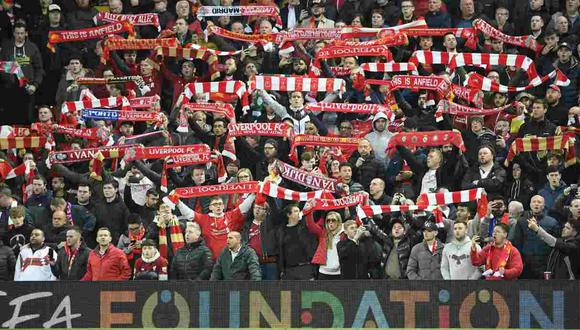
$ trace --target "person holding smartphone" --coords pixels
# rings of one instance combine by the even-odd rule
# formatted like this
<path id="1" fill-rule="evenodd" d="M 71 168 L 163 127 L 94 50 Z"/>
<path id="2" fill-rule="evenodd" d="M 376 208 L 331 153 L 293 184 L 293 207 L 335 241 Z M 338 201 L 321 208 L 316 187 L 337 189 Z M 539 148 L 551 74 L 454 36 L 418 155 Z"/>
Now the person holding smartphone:
<path id="1" fill-rule="evenodd" d="M 488 243 L 484 248 L 478 251 L 478 246 L 481 242 L 480 236 L 476 235 L 472 237 L 470 255 L 473 266 L 485 266 L 485 270 L 482 275 L 488 280 L 506 280 L 517 279 L 522 272 L 523 268 L 522 258 L 517 248 L 513 246 L 508 239 L 509 225 L 502 223 L 498 223 L 493 230 L 493 242 Z"/>

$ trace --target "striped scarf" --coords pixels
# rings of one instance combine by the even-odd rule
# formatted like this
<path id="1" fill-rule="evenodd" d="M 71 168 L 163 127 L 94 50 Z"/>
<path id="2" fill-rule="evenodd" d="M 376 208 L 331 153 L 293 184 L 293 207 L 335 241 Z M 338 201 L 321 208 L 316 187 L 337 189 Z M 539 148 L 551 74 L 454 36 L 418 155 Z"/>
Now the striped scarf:
<path id="1" fill-rule="evenodd" d="M 279 91 L 322 92 L 331 92 L 338 91 L 342 93 L 346 91 L 346 83 L 343 79 L 331 78 L 319 78 L 297 77 L 287 77 L 276 75 L 270 76 L 258 76 L 254 77 L 249 81 L 250 91 L 257 89 L 275 91 Z"/>
<path id="2" fill-rule="evenodd" d="M 178 249 L 184 246 L 184 238 L 179 221 L 176 217 L 172 217 L 172 218 L 165 227 L 158 224 L 158 231 L 159 235 L 158 239 L 159 243 L 159 247 L 158 249 L 162 257 L 167 258 L 168 256 L 168 246 L 167 231 L 167 227 L 169 227 L 169 231 L 171 242 L 173 254 L 174 256 Z"/>
<path id="3" fill-rule="evenodd" d="M 511 93 L 522 92 L 541 85 L 553 79 L 555 79 L 554 83 L 559 86 L 568 86 L 570 82 L 569 78 L 558 69 L 556 69 L 545 76 L 534 80 L 533 80 L 527 85 L 518 87 L 502 85 L 491 79 L 474 72 L 468 73 L 465 84 L 473 88 L 485 91 L 489 91 L 505 93 Z"/>
<path id="4" fill-rule="evenodd" d="M 443 114 L 457 115 L 464 116 L 481 116 L 497 114 L 502 112 L 511 107 L 516 107 L 519 103 L 517 101 L 501 107 L 490 109 L 474 108 L 454 103 L 447 100 L 441 100 L 438 104 L 435 114 L 436 121 L 438 122 L 443 120 Z"/>
<path id="5" fill-rule="evenodd" d="M 443 205 L 459 203 L 464 203 L 474 201 L 478 201 L 477 211 L 480 217 L 484 217 L 487 213 L 487 203 L 488 205 L 486 191 L 482 188 L 450 192 L 430 193 L 424 193 L 419 196 L 416 205 Z"/>
<path id="6" fill-rule="evenodd" d="M 0 138 L 0 149 L 12 149 L 16 148 L 20 149 L 29 148 L 42 148 L 51 149 L 52 147 L 47 138 L 38 136 L 29 136 L 27 137 L 8 137 Z"/>
<path id="7" fill-rule="evenodd" d="M 391 62 L 385 63 L 364 63 L 360 65 L 360 68 L 365 71 L 374 72 L 394 72 L 413 71 L 417 69 L 414 63 L 406 62 L 401 63 Z"/>
<path id="8" fill-rule="evenodd" d="M 205 48 L 193 49 L 195 48 L 185 48 L 178 46 L 176 47 L 157 47 L 155 50 L 158 59 L 161 59 L 165 57 L 169 57 L 179 59 L 197 59 L 203 61 L 209 65 L 210 75 L 212 80 L 218 78 L 220 73 L 217 70 L 218 59 L 216 55 L 209 51 Z"/>
<path id="9" fill-rule="evenodd" d="M 0 61 L 0 72 L 4 72 L 10 74 L 15 74 L 17 79 L 18 79 L 19 85 L 20 87 L 24 87 L 26 83 L 26 78 L 18 62 L 14 61 Z"/>
<path id="10" fill-rule="evenodd" d="M 248 96 L 245 83 L 241 81 L 231 80 L 233 81 L 206 82 L 202 82 L 188 83 L 184 88 L 183 92 L 185 96 L 188 100 L 195 95 L 199 94 L 214 93 L 222 93 L 233 94 L 237 95 L 239 99 L 241 99 L 243 109 L 249 109 Z"/>
<path id="11" fill-rule="evenodd" d="M 450 131 L 432 131 L 430 132 L 401 132 L 394 135 L 389 141 L 387 148 L 387 152 L 392 153 L 396 150 L 396 146 L 404 146 L 408 148 L 427 147 L 431 147 L 440 146 L 448 144 L 452 144 L 465 153 L 465 146 L 460 132 Z"/>
<path id="12" fill-rule="evenodd" d="M 110 98 L 92 99 L 88 99 L 80 101 L 68 101 L 63 103 L 61 110 L 61 114 L 74 113 L 83 109 L 102 108 L 107 108 L 128 107 L 130 104 L 128 100 L 124 97 L 108 97 Z"/>
<path id="13" fill-rule="evenodd" d="M 552 150 L 561 150 L 565 151 L 565 167 L 568 167 L 577 163 L 574 141 L 575 139 L 570 135 L 557 135 L 559 136 L 539 137 L 530 137 L 518 138 L 511 144 L 504 165 L 505 163 L 506 168 L 518 153 L 525 152 L 545 151 Z"/>

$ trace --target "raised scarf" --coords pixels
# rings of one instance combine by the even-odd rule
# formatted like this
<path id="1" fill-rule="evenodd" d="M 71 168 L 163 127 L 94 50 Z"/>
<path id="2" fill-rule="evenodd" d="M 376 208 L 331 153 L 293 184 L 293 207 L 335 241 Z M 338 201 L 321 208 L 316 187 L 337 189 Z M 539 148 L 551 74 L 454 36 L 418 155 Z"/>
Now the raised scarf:
<path id="1" fill-rule="evenodd" d="M 148 109 L 153 108 L 159 111 L 159 106 L 160 98 L 157 94 L 153 96 L 137 97 L 129 99 L 130 107 L 133 109 Z"/>
<path id="2" fill-rule="evenodd" d="M 308 192 L 299 192 L 289 189 L 281 187 L 269 181 L 265 181 L 260 183 L 259 188 L 259 192 L 270 197 L 280 199 L 298 201 L 307 201 L 313 199 L 333 199 L 332 194 L 328 191 L 323 190 L 319 190 Z"/>
<path id="3" fill-rule="evenodd" d="M 523 70 L 526 72 L 531 83 L 534 83 L 534 80 L 540 80 L 533 60 L 524 55 L 508 54 L 478 53 L 458 53 L 450 55 L 449 68 L 453 70 L 463 66 L 475 66 L 487 68 L 491 68 L 493 66 L 514 66 Z"/>
<path id="4" fill-rule="evenodd" d="M 278 137 L 291 138 L 293 132 L 292 128 L 285 123 L 240 123 L 236 124 L 231 122 L 228 126 L 228 136 L 232 137 L 245 136 L 265 136 Z"/>
<path id="5" fill-rule="evenodd" d="M 493 108 L 491 109 L 475 108 L 458 104 L 444 99 L 439 101 L 435 115 L 436 121 L 438 122 L 443 120 L 443 114 L 457 115 L 466 116 L 481 116 L 497 114 L 504 111 L 509 108 L 518 106 L 519 102 L 515 101 L 502 107 Z"/>
<path id="6" fill-rule="evenodd" d="M 248 96 L 245 83 L 241 81 L 231 80 L 233 81 L 206 82 L 202 82 L 188 83 L 184 88 L 183 93 L 188 100 L 195 95 L 199 94 L 212 93 L 221 93 L 234 94 L 238 96 L 242 103 L 242 108 L 247 110 L 249 107 Z"/>
<path id="7" fill-rule="evenodd" d="M 413 71 L 417 69 L 414 63 L 406 62 L 401 63 L 391 62 L 385 63 L 364 63 L 360 65 L 360 68 L 365 71 L 374 72 L 394 72 Z"/>
<path id="8" fill-rule="evenodd" d="M 473 27 L 484 34 L 494 39 L 500 40 L 508 44 L 515 45 L 521 47 L 527 48 L 533 50 L 537 53 L 541 51 L 542 46 L 534 37 L 530 35 L 524 36 L 515 36 L 507 35 L 483 20 L 478 18 L 473 21 Z"/>
<path id="9" fill-rule="evenodd" d="M 74 30 L 56 30 L 48 32 L 48 41 L 47 48 L 53 52 L 55 52 L 54 44 L 61 43 L 81 41 L 97 39 L 101 39 L 106 36 L 112 34 L 120 34 L 126 32 L 133 38 L 135 35 L 134 26 L 128 21 L 121 22 L 117 22 L 106 25 L 89 28 Z"/>
<path id="10" fill-rule="evenodd" d="M 129 76 L 106 78 L 84 77 L 80 77 L 76 79 L 77 85 L 94 85 L 117 84 L 124 84 L 129 82 L 133 82 L 139 89 L 142 94 L 147 94 L 150 90 L 149 86 L 146 85 L 142 76 L 136 75 L 134 76 Z"/>
<path id="11" fill-rule="evenodd" d="M 61 110 L 61 114 L 74 113 L 84 109 L 105 108 L 129 107 L 130 103 L 124 96 L 120 96 L 118 97 L 113 97 L 97 99 L 88 99 L 80 101 L 68 101 L 63 103 Z"/>
<path id="12" fill-rule="evenodd" d="M 165 57 L 169 57 L 179 59 L 197 59 L 208 64 L 210 73 L 211 79 L 217 79 L 220 74 L 217 70 L 218 59 L 216 55 L 209 51 L 205 48 L 196 49 L 192 48 L 185 48 L 179 46 L 175 47 L 157 47 L 155 50 L 158 59 L 161 59 Z"/>
<path id="13" fill-rule="evenodd" d="M 301 134 L 295 136 L 292 142 L 289 158 L 298 164 L 297 152 L 297 148 L 301 146 L 316 146 L 333 147 L 337 147 L 356 148 L 361 138 L 355 138 L 333 137 L 324 136 L 308 135 Z"/>
<path id="14" fill-rule="evenodd" d="M 406 204 L 402 205 L 372 205 L 358 206 L 356 210 L 357 212 L 357 217 L 360 219 L 368 218 L 386 213 L 399 212 L 407 212 L 414 211 L 427 210 L 431 211 L 437 208 L 437 206 L 421 205 L 409 205 Z"/>
<path id="15" fill-rule="evenodd" d="M 167 259 L 168 255 L 167 227 L 169 227 L 169 232 L 171 240 L 173 255 L 175 255 L 178 249 L 184 246 L 185 242 L 179 221 L 176 217 L 173 217 L 166 226 L 160 226 L 158 222 L 158 231 L 159 235 L 158 239 L 159 243 L 159 247 L 158 249 L 161 256 Z"/>
<path id="16" fill-rule="evenodd" d="M 576 163 L 576 152 L 574 142 L 575 138 L 571 135 L 565 134 L 567 135 L 563 135 L 544 137 L 530 137 L 518 138 L 514 140 L 509 149 L 504 165 L 507 167 L 512 160 L 514 159 L 516 155 L 522 152 L 529 152 L 553 150 L 561 150 L 565 151 L 565 167 L 568 167 Z"/>
<path id="17" fill-rule="evenodd" d="M 346 208 L 365 204 L 368 199 L 368 194 L 364 193 L 356 193 L 337 199 L 315 199 L 311 209 L 304 210 L 304 214 L 308 214 L 316 210 L 320 210 L 327 211 Z"/>
<path id="18" fill-rule="evenodd" d="M 447 95 L 449 91 L 450 85 L 449 81 L 443 77 L 433 76 L 405 75 L 396 75 L 390 80 L 380 80 L 372 79 L 366 80 L 366 84 L 377 85 L 384 85 L 389 86 L 390 90 L 401 89 L 401 88 L 406 89 L 419 90 L 424 89 L 436 91 L 439 97 L 443 97 Z"/>
<path id="19" fill-rule="evenodd" d="M 92 18 L 96 25 L 100 22 L 112 23 L 119 22 L 128 21 L 135 26 L 147 26 L 152 25 L 156 27 L 160 32 L 160 27 L 159 18 L 157 13 L 130 14 L 116 14 L 108 12 L 100 12 Z"/>
<path id="20" fill-rule="evenodd" d="M 94 148 L 87 148 L 76 150 L 72 150 L 54 151 L 50 152 L 47 159 L 50 163 L 55 164 L 60 164 L 73 163 L 93 160 L 99 152 L 106 158 L 119 158 L 123 157 L 127 149 L 135 147 L 135 145 L 121 145 L 117 146 Z"/>
<path id="21" fill-rule="evenodd" d="M 109 58 L 110 51 L 125 50 L 152 50 L 159 46 L 164 47 L 176 47 L 179 45 L 179 41 L 175 38 L 142 39 L 132 39 L 112 38 L 108 38 L 103 43 L 103 54 L 101 58 L 101 62 L 106 63 Z"/>
<path id="22" fill-rule="evenodd" d="M 336 179 L 330 178 L 318 173 L 314 173 L 303 170 L 278 160 L 277 163 L 280 174 L 283 178 L 299 184 L 306 187 L 313 189 L 320 190 L 326 190 L 335 193 L 337 190 L 337 186 L 338 182 Z"/>
<path id="23" fill-rule="evenodd" d="M 441 145 L 452 144 L 463 152 L 466 151 L 465 145 L 460 132 L 450 131 L 432 131 L 428 132 L 401 132 L 393 135 L 389 141 L 387 148 L 387 152 L 393 153 L 396 149 L 396 146 L 403 146 L 407 148 L 428 147 L 443 146 Z"/>
<path id="24" fill-rule="evenodd" d="M 139 146 L 128 148 L 125 152 L 125 159 L 128 161 L 140 159 L 162 159 L 168 157 L 180 156 L 180 155 L 196 153 L 207 152 L 210 150 L 207 144 L 194 144 L 192 145 L 164 146 L 144 147 Z"/>
<path id="25" fill-rule="evenodd" d="M 206 17 L 237 16 L 249 16 L 272 17 L 276 18 L 276 26 L 281 29 L 282 25 L 282 20 L 279 15 L 279 11 L 278 7 L 274 6 L 202 6 L 197 9 L 197 15 L 198 19 Z"/>
<path id="26" fill-rule="evenodd" d="M 528 85 L 519 87 L 502 85 L 491 79 L 474 72 L 469 73 L 465 84 L 473 88 L 485 91 L 489 91 L 505 93 L 513 93 L 522 92 L 541 85 L 553 79 L 555 79 L 554 83 L 559 86 L 567 86 L 571 83 L 567 76 L 562 73 L 559 69 L 556 69 L 547 75 L 538 79 L 532 80 Z"/>
<path id="27" fill-rule="evenodd" d="M 323 92 L 331 92 L 338 91 L 342 93 L 346 91 L 346 84 L 343 79 L 333 78 L 320 78 L 298 77 L 287 77 L 276 75 L 272 75 L 270 76 L 256 76 L 249 80 L 250 91 L 257 89 L 275 91 L 280 91 Z"/>
<path id="28" fill-rule="evenodd" d="M 464 190 L 451 192 L 429 193 L 424 193 L 419 196 L 416 204 L 423 206 L 443 205 L 461 203 L 476 201 L 478 202 L 477 207 L 477 212 L 480 217 L 484 217 L 487 213 L 487 206 L 488 202 L 486 193 L 483 188 L 477 188 L 475 189 Z"/>
<path id="29" fill-rule="evenodd" d="M 259 191 L 259 182 L 255 181 L 249 181 L 245 182 L 233 183 L 214 185 L 210 185 L 189 187 L 176 188 L 173 193 L 180 198 L 189 198 L 207 196 L 221 195 L 230 194 L 234 194 L 255 193 Z"/>
<path id="30" fill-rule="evenodd" d="M 456 38 L 460 38 L 465 39 L 465 46 L 470 49 L 476 49 L 478 40 L 477 31 L 473 28 L 409 28 L 407 29 L 403 29 L 401 32 L 405 33 L 408 37 L 429 36 L 436 37 L 442 37 L 450 33 L 452 33 Z M 381 37 L 388 34 L 390 32 L 387 30 L 379 32 L 379 37 Z"/>
<path id="31" fill-rule="evenodd" d="M 81 111 L 82 118 L 87 119 L 99 120 L 116 121 L 123 121 L 146 122 L 156 122 L 161 120 L 161 114 L 157 112 L 143 111 L 123 111 L 107 109 L 85 109 Z"/>
<path id="32" fill-rule="evenodd" d="M 305 108 L 311 111 L 331 112 L 348 113 L 370 114 L 374 115 L 382 112 L 386 115 L 389 121 L 395 121 L 395 116 L 388 107 L 379 104 L 357 103 L 329 103 L 321 102 L 319 103 L 310 103 L 305 105 Z"/>
<path id="33" fill-rule="evenodd" d="M 233 108 L 231 104 L 225 103 L 213 103 L 201 102 L 197 103 L 183 102 L 179 111 L 178 125 L 177 132 L 180 132 L 184 133 L 189 131 L 189 123 L 188 121 L 187 112 L 192 111 L 200 111 L 218 113 L 224 116 L 232 122 L 235 121 L 235 113 Z"/>
<path id="34" fill-rule="evenodd" d="M 12 149 L 16 148 L 20 149 L 27 148 L 44 148 L 51 149 L 51 145 L 46 137 L 35 136 L 31 136 L 21 137 L 15 136 L 17 137 L 4 137 L 0 138 L 0 149 Z"/>
<path id="35" fill-rule="evenodd" d="M 227 179 L 227 175 L 222 156 L 214 157 L 209 149 L 196 153 L 192 153 L 169 157 L 164 161 L 161 179 L 160 190 L 164 192 L 168 191 L 167 169 L 200 164 L 207 164 L 211 162 L 215 163 L 218 173 L 218 182 L 222 183 Z"/>

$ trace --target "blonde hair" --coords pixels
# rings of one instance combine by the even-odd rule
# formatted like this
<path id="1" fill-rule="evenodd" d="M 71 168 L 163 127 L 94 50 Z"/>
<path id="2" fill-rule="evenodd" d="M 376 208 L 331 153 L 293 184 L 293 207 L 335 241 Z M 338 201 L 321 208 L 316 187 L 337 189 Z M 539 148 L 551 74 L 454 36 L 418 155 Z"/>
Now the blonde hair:
<path id="1" fill-rule="evenodd" d="M 338 227 L 333 231 L 329 231 L 327 224 L 330 216 L 331 217 L 335 218 L 333 220 L 337 221 L 342 224 L 342 219 L 341 215 L 337 212 L 333 211 L 329 211 L 331 212 L 328 212 L 325 218 L 326 242 L 327 250 L 330 250 L 332 247 L 332 241 L 337 233 L 340 231 L 340 226 L 336 226 Z"/>

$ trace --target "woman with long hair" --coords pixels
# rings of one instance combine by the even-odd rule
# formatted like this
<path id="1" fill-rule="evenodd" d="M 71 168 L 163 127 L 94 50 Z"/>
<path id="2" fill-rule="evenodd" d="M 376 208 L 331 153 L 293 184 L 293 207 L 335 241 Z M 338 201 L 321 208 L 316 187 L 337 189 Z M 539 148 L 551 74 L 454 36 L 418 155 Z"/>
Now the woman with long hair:
<path id="1" fill-rule="evenodd" d="M 227 203 L 227 211 L 235 208 L 239 205 L 246 199 L 249 194 L 245 193 L 246 194 L 232 194 Z M 241 168 L 236 175 L 236 182 L 244 182 L 253 181 L 253 176 L 251 172 L 248 168 Z"/>
<path id="2" fill-rule="evenodd" d="M 318 246 L 312 261 L 313 264 L 319 265 L 318 275 L 318 279 L 323 280 L 337 280 L 341 278 L 340 264 L 338 254 L 337 243 L 344 238 L 342 234 L 343 233 L 342 218 L 339 212 L 331 211 L 326 214 L 324 221 L 324 227 L 314 221 L 312 212 L 306 216 L 306 226 L 311 233 L 317 236 L 318 240 Z"/>

